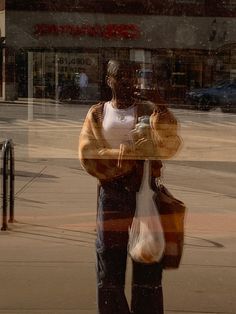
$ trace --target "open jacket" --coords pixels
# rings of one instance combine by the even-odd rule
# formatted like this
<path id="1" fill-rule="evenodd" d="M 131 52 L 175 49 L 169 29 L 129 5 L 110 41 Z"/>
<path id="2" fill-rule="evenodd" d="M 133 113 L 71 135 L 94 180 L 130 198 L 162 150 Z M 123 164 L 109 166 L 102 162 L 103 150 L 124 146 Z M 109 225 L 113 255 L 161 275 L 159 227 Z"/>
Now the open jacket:
<path id="1" fill-rule="evenodd" d="M 125 145 L 121 145 L 119 149 L 111 148 L 104 138 L 102 132 L 103 113 L 104 101 L 91 107 L 88 113 L 82 128 L 79 140 L 79 158 L 82 166 L 88 173 L 97 178 L 102 185 L 113 180 L 121 180 L 125 179 L 125 184 L 129 189 L 138 190 L 140 186 L 142 178 L 142 164 L 144 157 L 137 152 L 131 151 Z M 151 161 L 151 175 L 154 177 L 160 177 L 160 170 L 162 166 L 161 159 L 169 159 L 176 153 L 179 148 L 181 142 L 177 132 L 178 127 L 176 117 L 169 111 L 165 105 L 157 105 L 147 101 L 138 103 L 136 121 L 138 121 L 138 117 L 146 115 L 150 116 L 150 120 L 152 139 L 154 146 L 154 152 L 149 158 Z"/>

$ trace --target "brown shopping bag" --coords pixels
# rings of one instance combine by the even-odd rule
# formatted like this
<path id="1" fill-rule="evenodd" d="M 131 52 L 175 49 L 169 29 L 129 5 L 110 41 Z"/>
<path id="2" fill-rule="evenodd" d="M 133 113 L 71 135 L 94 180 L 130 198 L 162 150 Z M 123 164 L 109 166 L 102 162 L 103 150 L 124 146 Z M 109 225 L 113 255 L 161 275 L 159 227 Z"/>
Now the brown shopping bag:
<path id="1" fill-rule="evenodd" d="M 186 211 L 186 207 L 184 203 L 173 196 L 163 184 L 157 183 L 155 190 L 154 199 L 156 205 L 161 218 L 161 221 L 164 232 L 165 240 L 165 248 L 164 252 L 163 261 L 164 268 L 177 268 L 179 267 L 183 251 L 184 239 L 184 220 Z"/>

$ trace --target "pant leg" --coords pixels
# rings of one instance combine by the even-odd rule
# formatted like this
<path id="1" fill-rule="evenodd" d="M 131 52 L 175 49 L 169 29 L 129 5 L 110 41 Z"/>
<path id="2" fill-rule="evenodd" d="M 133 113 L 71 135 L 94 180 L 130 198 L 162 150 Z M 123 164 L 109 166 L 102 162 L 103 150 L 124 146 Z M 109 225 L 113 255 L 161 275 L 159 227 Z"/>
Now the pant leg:
<path id="1" fill-rule="evenodd" d="M 118 248 L 108 249 L 97 248 L 97 290 L 98 312 L 100 314 L 130 314 L 128 304 L 125 295 L 124 291 L 125 283 L 125 279 L 126 261 L 127 253 L 123 250 L 119 250 Z"/>
<path id="2" fill-rule="evenodd" d="M 131 312 L 133 314 L 164 314 L 163 305 L 162 277 L 162 270 L 163 268 L 161 263 L 149 264 L 138 263 L 133 261 L 132 291 Z"/>
<path id="3" fill-rule="evenodd" d="M 126 266 L 127 254 L 128 228 L 131 223 L 135 208 L 135 203 L 136 197 L 135 192 L 129 192 L 124 189 L 116 189 L 112 186 L 105 189 L 101 187 L 99 192 L 97 220 L 97 239 L 96 243 L 97 257 L 97 289 L 98 311 L 99 314 L 130 314 L 128 304 L 124 293 Z"/>
<path id="4" fill-rule="evenodd" d="M 84 100 L 85 99 L 87 98 L 87 87 L 80 87 L 80 98 Z"/>

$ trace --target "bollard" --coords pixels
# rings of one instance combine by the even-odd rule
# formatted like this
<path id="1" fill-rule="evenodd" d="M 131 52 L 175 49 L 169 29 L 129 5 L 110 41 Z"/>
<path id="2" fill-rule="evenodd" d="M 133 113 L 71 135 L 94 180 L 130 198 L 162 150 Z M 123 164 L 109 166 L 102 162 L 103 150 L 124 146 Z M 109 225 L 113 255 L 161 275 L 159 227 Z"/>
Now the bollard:
<path id="1" fill-rule="evenodd" d="M 8 230 L 8 224 L 6 223 L 13 223 L 14 221 L 14 175 L 15 177 L 14 170 L 14 148 L 13 143 L 11 139 L 6 139 L 2 144 L 2 226 L 1 230 L 5 231 Z M 9 219 L 7 222 L 7 216 L 8 202 L 9 204 Z"/>
<path id="2" fill-rule="evenodd" d="M 15 184 L 15 167 L 14 150 L 14 145 L 12 141 L 11 140 L 10 158 L 10 200 L 9 198 L 10 204 L 9 221 L 7 222 L 12 223 L 14 223 L 15 222 L 14 217 L 14 204 L 15 188 L 14 190 Z"/>

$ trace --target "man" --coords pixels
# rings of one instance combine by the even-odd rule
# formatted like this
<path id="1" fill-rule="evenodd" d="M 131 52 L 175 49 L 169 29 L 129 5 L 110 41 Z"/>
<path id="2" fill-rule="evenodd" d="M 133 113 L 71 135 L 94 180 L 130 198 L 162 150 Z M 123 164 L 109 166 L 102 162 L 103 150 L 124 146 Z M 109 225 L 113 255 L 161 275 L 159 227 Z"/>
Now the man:
<path id="1" fill-rule="evenodd" d="M 157 103 L 140 101 L 137 96 L 141 92 L 136 90 L 136 69 L 133 62 L 110 60 L 107 69 L 107 83 L 112 91 L 112 97 L 110 101 L 92 106 L 87 116 L 82 129 L 79 142 L 79 158 L 84 169 L 99 180 L 99 188 L 97 218 L 97 238 L 96 242 L 97 264 L 97 284 L 98 310 L 99 314 L 163 314 L 163 299 L 161 282 L 162 276 L 162 263 L 144 264 L 133 261 L 132 294 L 131 307 L 130 311 L 124 292 L 127 254 L 128 230 L 132 222 L 136 206 L 136 195 L 142 182 L 143 160 L 147 158 L 151 160 L 151 175 L 155 177 L 160 176 L 161 158 L 170 158 L 175 154 L 180 145 L 180 140 L 177 134 L 177 122 L 173 115 L 163 103 L 159 103 L 158 94 L 151 91 L 146 91 L 146 96 Z M 144 132 L 134 131 L 139 117 L 146 115 L 150 115 L 151 138 L 146 136 Z"/>
<path id="2" fill-rule="evenodd" d="M 87 92 L 88 82 L 88 78 L 87 74 L 86 74 L 84 69 L 81 69 L 81 71 L 79 77 L 79 83 L 80 93 L 81 99 L 86 99 L 87 97 Z"/>

